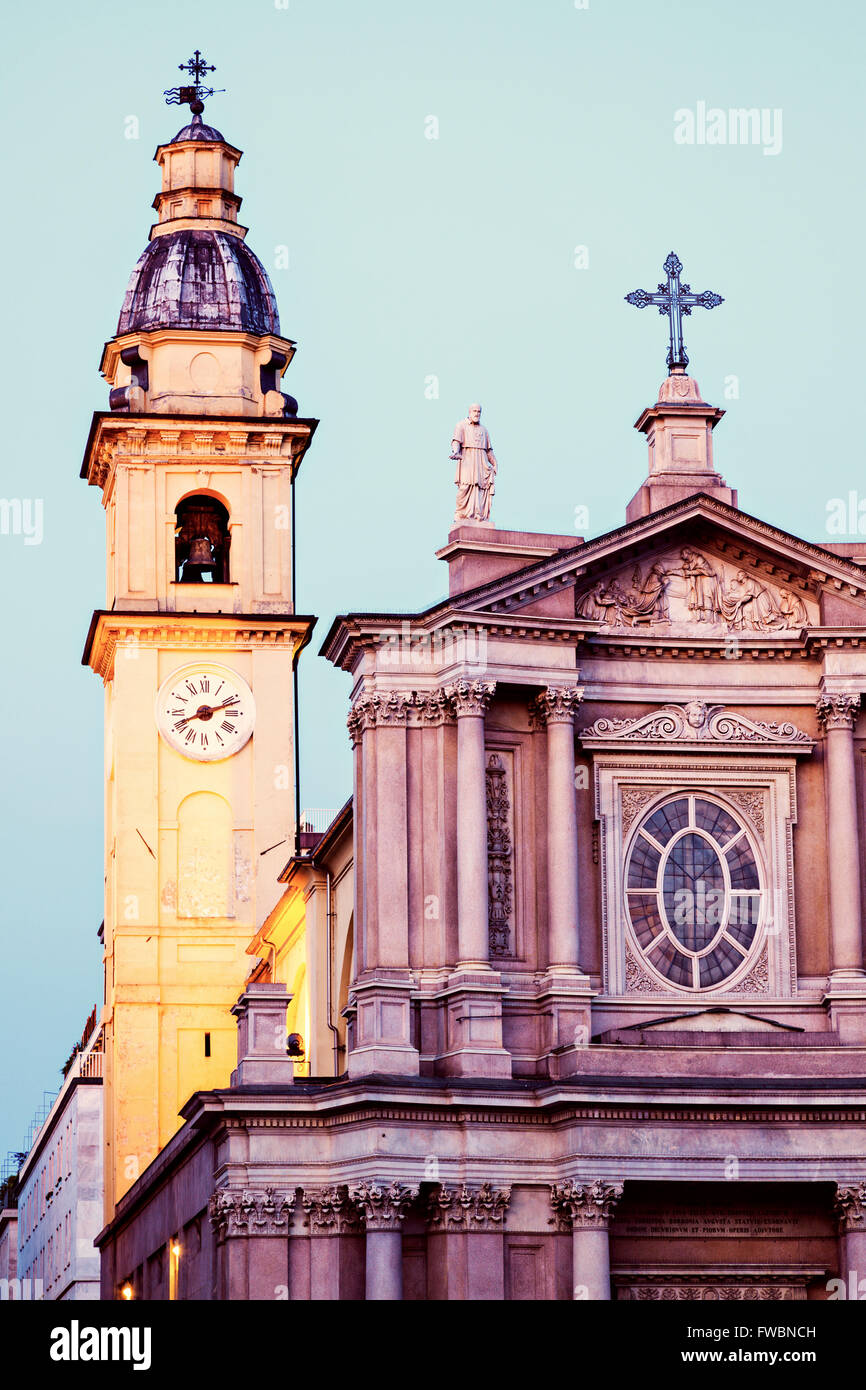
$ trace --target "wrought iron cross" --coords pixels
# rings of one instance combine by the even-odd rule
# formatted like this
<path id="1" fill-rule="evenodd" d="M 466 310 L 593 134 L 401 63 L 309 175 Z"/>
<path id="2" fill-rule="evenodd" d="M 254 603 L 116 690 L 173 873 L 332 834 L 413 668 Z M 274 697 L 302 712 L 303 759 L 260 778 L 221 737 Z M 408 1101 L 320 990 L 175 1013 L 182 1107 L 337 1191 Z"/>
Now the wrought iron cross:
<path id="1" fill-rule="evenodd" d="M 184 64 L 178 65 L 180 71 L 189 73 L 194 80 L 193 84 L 166 90 L 164 94 L 167 104 L 188 104 L 194 114 L 200 114 L 204 109 L 204 100 L 214 94 L 214 89 L 204 86 L 201 80 L 206 73 L 216 71 L 215 65 L 208 65 L 197 48 L 193 57 Z"/>
<path id="2" fill-rule="evenodd" d="M 667 274 L 667 283 L 659 283 L 655 294 L 639 289 L 625 296 L 626 302 L 640 308 L 656 304 L 661 315 L 667 315 L 669 320 L 669 346 L 667 361 L 669 372 L 677 368 L 684 370 L 688 365 L 688 357 L 683 340 L 682 327 L 682 316 L 691 314 L 692 308 L 696 306 L 712 309 L 724 302 L 721 296 L 711 290 L 694 294 L 688 284 L 679 280 L 682 264 L 675 253 L 671 252 L 664 263 L 664 268 Z"/>

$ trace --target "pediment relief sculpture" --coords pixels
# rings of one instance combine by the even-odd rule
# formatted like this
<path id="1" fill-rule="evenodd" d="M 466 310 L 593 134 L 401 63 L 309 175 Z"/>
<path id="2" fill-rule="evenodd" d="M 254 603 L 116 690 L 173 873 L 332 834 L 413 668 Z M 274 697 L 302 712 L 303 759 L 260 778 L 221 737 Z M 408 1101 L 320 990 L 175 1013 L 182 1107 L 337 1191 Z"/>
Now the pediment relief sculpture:
<path id="1" fill-rule="evenodd" d="M 813 746 L 813 738 L 789 721 L 755 721 L 722 705 L 709 706 L 697 697 L 684 706 L 666 705 L 653 712 L 633 719 L 616 719 L 603 717 L 578 734 L 585 747 L 614 744 L 669 744 L 752 745 L 792 747 L 808 753 Z"/>
<path id="2" fill-rule="evenodd" d="M 640 626 L 661 626 L 669 631 L 700 624 L 711 630 L 767 632 L 799 631 L 811 621 L 806 602 L 790 587 L 777 587 L 766 582 L 761 576 L 708 557 L 690 546 L 654 559 L 645 575 L 638 563 L 627 583 L 624 572 L 597 581 L 577 596 L 576 615 L 598 621 L 603 628 L 634 628 Z"/>

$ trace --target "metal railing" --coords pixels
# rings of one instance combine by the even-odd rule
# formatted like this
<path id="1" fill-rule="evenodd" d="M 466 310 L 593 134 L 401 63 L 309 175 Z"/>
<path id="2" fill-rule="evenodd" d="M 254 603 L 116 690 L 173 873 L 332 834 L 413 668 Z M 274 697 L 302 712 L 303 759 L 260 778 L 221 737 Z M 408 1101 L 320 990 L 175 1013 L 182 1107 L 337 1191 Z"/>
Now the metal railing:
<path id="1" fill-rule="evenodd" d="M 308 809 L 301 812 L 300 829 L 302 833 L 324 834 L 338 814 L 338 809 Z"/>

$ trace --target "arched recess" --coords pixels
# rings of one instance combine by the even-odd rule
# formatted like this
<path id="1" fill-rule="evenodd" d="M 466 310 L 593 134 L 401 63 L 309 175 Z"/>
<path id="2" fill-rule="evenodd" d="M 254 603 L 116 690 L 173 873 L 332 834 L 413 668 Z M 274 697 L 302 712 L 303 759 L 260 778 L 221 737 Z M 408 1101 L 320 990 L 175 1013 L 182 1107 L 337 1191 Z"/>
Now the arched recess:
<path id="1" fill-rule="evenodd" d="M 229 583 L 229 555 L 231 538 L 228 507 L 218 496 L 203 491 L 185 496 L 178 502 L 175 513 L 175 581 L 183 583 Z"/>
<path id="2" fill-rule="evenodd" d="M 224 918 L 234 916 L 232 874 L 233 831 L 231 807 L 223 797 L 211 792 L 196 792 L 185 798 L 178 807 L 178 877 L 177 916 L 184 918 Z"/>

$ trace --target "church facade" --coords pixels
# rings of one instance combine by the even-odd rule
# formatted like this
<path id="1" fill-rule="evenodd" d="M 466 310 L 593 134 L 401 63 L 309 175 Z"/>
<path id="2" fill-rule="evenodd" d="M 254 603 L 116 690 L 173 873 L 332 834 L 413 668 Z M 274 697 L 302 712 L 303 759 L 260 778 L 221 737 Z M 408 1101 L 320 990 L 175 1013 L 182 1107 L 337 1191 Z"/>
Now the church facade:
<path id="1" fill-rule="evenodd" d="M 866 554 L 861 544 L 818 545 L 748 515 L 714 465 L 713 433 L 721 418 L 678 359 L 636 426 L 648 444 L 648 471 L 615 531 L 590 539 L 498 529 L 477 497 L 438 553 L 449 569 L 449 598 L 415 615 L 347 613 L 333 621 L 321 654 L 349 676 L 348 729 L 354 753 L 353 797 L 323 835 L 296 839 L 292 673 L 312 625 L 293 611 L 291 484 L 315 427 L 277 387 L 295 346 L 281 335 L 270 285 L 238 229 L 232 175 L 240 154 L 198 116 L 156 155 L 164 173 L 158 218 L 103 361 L 112 409 L 96 416 L 83 474 L 102 489 L 108 515 L 109 599 L 92 624 L 86 656 L 107 686 L 106 1225 L 100 1235 L 103 1298 L 462 1300 L 803 1299 L 856 1296 L 866 1275 L 866 990 L 862 896 L 866 768 Z M 461 477 L 457 485 L 483 491 L 485 470 Z M 275 798 L 273 768 L 289 771 Z"/>

